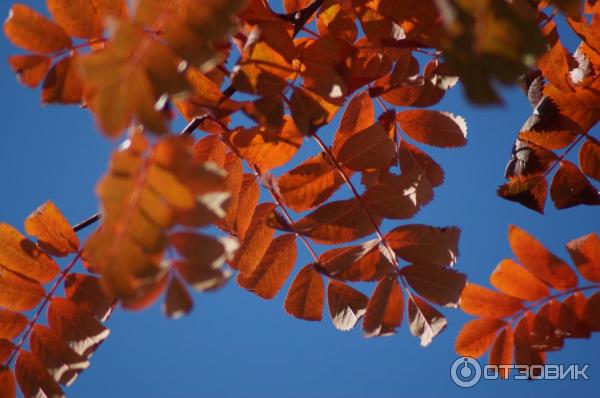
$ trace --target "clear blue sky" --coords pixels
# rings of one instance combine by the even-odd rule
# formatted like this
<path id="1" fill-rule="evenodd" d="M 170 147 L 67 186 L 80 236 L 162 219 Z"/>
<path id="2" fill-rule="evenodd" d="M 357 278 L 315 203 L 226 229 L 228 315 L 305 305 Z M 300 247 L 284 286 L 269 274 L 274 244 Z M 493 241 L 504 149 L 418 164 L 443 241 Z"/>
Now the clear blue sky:
<path id="1" fill-rule="evenodd" d="M 361 338 L 359 330 L 343 333 L 336 331 L 330 323 L 326 312 L 322 323 L 303 322 L 283 314 L 283 293 L 272 301 L 266 302 L 242 290 L 232 281 L 225 289 L 213 294 L 195 295 L 196 306 L 191 316 L 177 321 L 165 320 L 158 304 L 143 312 L 116 311 L 108 324 L 113 333 L 92 359 L 92 365 L 67 392 L 70 397 L 185 397 L 196 396 L 219 397 L 257 396 L 266 397 L 398 397 L 416 393 L 431 396 L 519 397 L 541 395 L 548 397 L 597 393 L 600 386 L 600 341 L 597 336 L 589 340 L 567 340 L 564 351 L 549 354 L 550 363 L 590 363 L 590 381 L 506 382 L 483 381 L 468 391 L 455 386 L 449 378 L 450 365 L 455 358 L 454 340 L 460 327 L 469 317 L 456 310 L 445 310 L 450 326 L 424 350 L 404 325 L 395 336 L 368 340 Z M 462 229 L 458 269 L 468 274 L 471 281 L 486 284 L 491 271 L 500 260 L 511 255 L 506 238 L 508 224 L 513 223 L 525 228 L 563 258 L 569 259 L 563 245 L 569 240 L 600 229 L 597 208 L 581 207 L 556 212 L 549 202 L 544 216 L 496 197 L 495 190 L 503 180 L 503 172 L 517 131 L 530 112 L 526 98 L 516 90 L 505 91 L 506 106 L 487 109 L 467 105 L 459 88 L 452 91 L 436 108 L 464 116 L 468 123 L 468 146 L 453 150 L 426 149 L 444 168 L 447 177 L 444 185 L 435 191 L 436 199 L 411 221 L 439 226 L 456 225 Z M 89 113 L 76 107 L 39 106 L 39 91 L 20 87 L 4 59 L 17 51 L 3 37 L 0 41 L 0 69 L 2 138 L 0 145 L 0 220 L 22 228 L 23 219 L 39 205 L 49 199 L 55 202 L 74 224 L 98 209 L 93 187 L 106 168 L 112 144 L 100 135 Z M 305 249 L 299 244 L 297 269 L 310 261 Z M 310 143 L 300 152 L 295 161 L 317 151 Z M 2 1 L 0 14 L 7 15 L 11 1 Z M 44 1 L 26 1 L 39 9 L 44 9 Z M 332 128 L 324 128 L 320 135 L 331 139 Z"/>

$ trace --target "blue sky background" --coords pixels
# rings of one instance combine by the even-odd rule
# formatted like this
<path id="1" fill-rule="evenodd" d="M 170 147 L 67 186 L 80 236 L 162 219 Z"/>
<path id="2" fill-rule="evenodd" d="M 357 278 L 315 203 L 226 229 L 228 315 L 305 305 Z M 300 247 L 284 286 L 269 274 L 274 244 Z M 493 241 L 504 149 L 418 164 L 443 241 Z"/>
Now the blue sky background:
<path id="1" fill-rule="evenodd" d="M 549 354 L 549 363 L 590 363 L 590 381 L 503 382 L 487 380 L 468 390 L 457 387 L 450 381 L 449 368 L 455 358 L 454 341 L 459 329 L 469 317 L 456 310 L 444 310 L 450 325 L 428 348 L 422 348 L 404 325 L 395 336 L 369 340 L 361 338 L 359 329 L 347 333 L 337 332 L 329 322 L 327 308 L 321 323 L 300 321 L 285 314 L 282 307 L 289 282 L 275 300 L 266 302 L 241 289 L 233 281 L 224 289 L 213 294 L 195 295 L 196 305 L 192 315 L 177 321 L 165 320 L 158 304 L 143 312 L 116 311 L 108 323 L 113 333 L 92 359 L 92 365 L 66 392 L 73 397 L 188 397 L 192 396 L 225 397 L 251 396 L 274 397 L 326 396 L 331 397 L 397 397 L 409 394 L 456 396 L 517 397 L 539 395 L 548 397 L 597 393 L 600 383 L 600 340 L 567 340 L 564 351 Z M 526 98 L 516 89 L 504 91 L 506 106 L 479 109 L 465 102 L 460 88 L 456 88 L 435 108 L 465 116 L 468 124 L 468 145 L 462 149 L 444 150 L 422 147 L 442 165 L 446 173 L 445 184 L 435 191 L 436 199 L 409 222 L 439 226 L 456 225 L 462 229 L 458 269 L 468 274 L 471 281 L 486 284 L 488 276 L 499 261 L 511 255 L 506 238 L 508 225 L 512 223 L 525 228 L 561 257 L 569 259 L 563 245 L 569 240 L 600 229 L 600 219 L 596 208 L 585 207 L 556 211 L 549 201 L 545 217 L 495 196 L 496 187 L 503 182 L 503 173 L 516 133 L 531 111 Z M 3 37 L 0 41 L 0 85 L 2 89 L 0 159 L 0 220 L 21 228 L 24 218 L 47 199 L 54 201 L 74 224 L 97 210 L 94 186 L 106 168 L 111 148 L 115 146 L 100 135 L 90 114 L 76 107 L 40 106 L 38 90 L 30 90 L 18 84 L 4 59 L 18 51 Z M 303 245 L 298 245 L 297 269 L 311 261 Z M 317 152 L 314 146 L 308 142 L 296 157 L 295 162 Z M 335 124 L 320 131 L 322 138 L 331 139 Z M 2 1 L 0 14 L 7 15 L 11 1 Z M 43 1 L 27 1 L 39 10 L 44 8 Z"/>

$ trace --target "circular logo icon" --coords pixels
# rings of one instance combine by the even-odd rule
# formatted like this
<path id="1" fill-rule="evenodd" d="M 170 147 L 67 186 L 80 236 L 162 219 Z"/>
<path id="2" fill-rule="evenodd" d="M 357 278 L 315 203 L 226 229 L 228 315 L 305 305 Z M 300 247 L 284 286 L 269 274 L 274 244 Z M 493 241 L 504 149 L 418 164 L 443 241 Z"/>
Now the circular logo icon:
<path id="1" fill-rule="evenodd" d="M 450 372 L 453 382 L 458 386 L 465 388 L 472 387 L 480 380 L 482 373 L 481 366 L 475 359 L 468 357 L 459 357 L 452 364 Z"/>

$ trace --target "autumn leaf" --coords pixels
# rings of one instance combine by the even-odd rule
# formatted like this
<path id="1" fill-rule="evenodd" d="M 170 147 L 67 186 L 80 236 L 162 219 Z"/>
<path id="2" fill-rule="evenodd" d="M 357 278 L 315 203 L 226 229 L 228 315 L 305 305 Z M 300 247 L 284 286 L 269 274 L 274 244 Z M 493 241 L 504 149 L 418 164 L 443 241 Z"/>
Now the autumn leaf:
<path id="1" fill-rule="evenodd" d="M 360 292 L 341 282 L 330 280 L 328 285 L 327 292 L 329 309 L 332 321 L 336 329 L 344 331 L 351 330 L 356 324 L 361 317 L 365 314 L 369 298 Z"/>
<path id="2" fill-rule="evenodd" d="M 322 277 L 314 268 L 311 263 L 300 270 L 294 279 L 291 285 L 284 303 L 284 307 L 286 312 L 291 315 L 298 318 L 310 321 L 321 321 L 324 302 L 324 287 Z"/>
<path id="3" fill-rule="evenodd" d="M 600 192 L 594 188 L 583 174 L 575 165 L 568 161 L 562 160 L 559 168 L 553 178 L 550 189 L 550 195 L 557 209 L 563 209 L 582 204 L 591 205 L 600 205 Z"/>
<path id="4" fill-rule="evenodd" d="M 29 51 L 39 53 L 52 53 L 66 48 L 71 46 L 71 40 L 68 34 L 57 24 L 25 5 L 21 4 L 16 4 L 10 9 L 9 16 L 4 25 L 4 31 L 7 37 L 17 46 Z"/>
<path id="5" fill-rule="evenodd" d="M 524 178 L 520 177 L 511 180 L 498 188 L 497 192 L 498 196 L 510 201 L 517 202 L 525 206 L 542 214 L 544 214 L 544 209 L 547 193 L 547 184 L 545 176 L 533 176 Z"/>
<path id="6" fill-rule="evenodd" d="M 412 263 L 421 263 L 437 265 L 452 265 L 457 262 L 458 252 L 458 242 L 460 235 L 460 230 L 456 227 L 448 227 L 440 228 L 423 225 L 415 224 L 398 227 L 387 233 L 385 239 L 398 256 Z"/>
<path id="7" fill-rule="evenodd" d="M 467 283 L 461 294 L 459 304 L 461 309 L 465 312 L 472 315 L 487 318 L 491 318 L 500 319 L 514 314 L 523 308 L 523 304 L 521 300 L 512 297 L 486 288 L 472 283 Z"/>
<path id="8" fill-rule="evenodd" d="M 408 309 L 407 311 L 409 324 L 409 328 L 412 334 L 420 338 L 420 343 L 422 347 L 428 346 L 436 336 L 444 330 L 448 322 L 444 316 L 432 306 L 424 300 L 415 295 L 408 295 Z"/>
<path id="9" fill-rule="evenodd" d="M 252 292 L 265 299 L 273 299 L 281 289 L 291 272 L 296 260 L 296 237 L 291 234 L 286 234 L 277 237 L 272 240 L 256 268 L 248 275 L 242 273 L 238 274 L 237 282 L 242 287 Z"/>
<path id="10" fill-rule="evenodd" d="M 577 277 L 573 270 L 563 261 L 547 250 L 539 241 L 517 226 L 511 225 L 509 228 L 508 237 L 511 248 L 520 263 L 539 279 L 556 289 L 566 289 L 571 288 L 577 285 Z"/>
<path id="11" fill-rule="evenodd" d="M 467 128 L 466 123 L 462 117 L 452 115 L 447 113 L 425 110 L 410 110 L 401 112 L 396 115 L 396 119 L 399 123 L 402 130 L 409 136 L 417 141 L 434 146 L 445 147 L 456 147 L 466 145 Z"/>
<path id="12" fill-rule="evenodd" d="M 600 144 L 593 140 L 588 140 L 580 147 L 579 156 L 579 162 L 582 172 L 600 182 L 600 166 L 598 166 L 600 163 Z"/>
<path id="13" fill-rule="evenodd" d="M 594 282 L 600 282 L 600 239 L 596 233 L 592 233 L 571 241 L 565 245 L 580 274 L 587 279 Z"/>
<path id="14" fill-rule="evenodd" d="M 546 297 L 550 294 L 548 287 L 522 266 L 510 259 L 503 259 L 496 267 L 490 276 L 490 283 L 497 289 L 504 293 L 516 298 L 524 300 L 533 301 Z"/>
<path id="15" fill-rule="evenodd" d="M 503 328 L 507 324 L 500 319 L 488 318 L 470 320 L 466 323 L 460 331 L 455 344 L 455 350 L 459 355 L 477 358 L 481 357 L 488 349 L 495 339 L 499 329 Z"/>
<path id="16" fill-rule="evenodd" d="M 367 305 L 365 316 L 363 322 L 363 328 L 366 337 L 381 336 L 392 335 L 402 322 L 403 309 L 403 296 L 401 288 L 395 277 L 390 276 L 382 278 L 377 285 Z"/>
<path id="17" fill-rule="evenodd" d="M 400 272 L 407 282 L 419 295 L 436 304 L 448 307 L 457 307 L 462 289 L 466 286 L 466 275 L 460 273 L 448 268 L 440 267 L 433 265 L 418 264 L 403 267 Z"/>
<path id="18" fill-rule="evenodd" d="M 40 207 L 25 220 L 25 231 L 31 236 L 38 238 L 40 246 L 46 251 L 55 256 L 64 256 L 77 251 L 79 247 L 79 241 L 75 233 L 67 220 L 56 206 L 49 201 Z"/>

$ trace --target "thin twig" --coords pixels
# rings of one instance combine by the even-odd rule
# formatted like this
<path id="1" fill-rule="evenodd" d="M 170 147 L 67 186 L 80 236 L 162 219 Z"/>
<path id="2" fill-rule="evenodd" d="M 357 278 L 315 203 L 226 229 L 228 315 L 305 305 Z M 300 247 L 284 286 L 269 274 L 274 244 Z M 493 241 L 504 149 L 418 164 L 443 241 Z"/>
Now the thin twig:
<path id="1" fill-rule="evenodd" d="M 342 168 L 338 163 L 331 151 L 320 138 L 317 134 L 312 134 L 312 137 L 320 147 L 343 180 L 349 188 L 368 219 L 373 229 L 381 243 L 385 246 L 391 259 L 398 270 L 400 267 L 393 249 L 389 245 L 381 231 L 378 224 L 373 217 L 356 188 Z"/>
<path id="2" fill-rule="evenodd" d="M 54 295 L 55 292 L 62 282 L 68 275 L 70 271 L 81 257 L 82 253 L 81 249 L 70 263 L 60 274 L 49 291 L 44 298 L 30 322 L 29 322 L 18 343 L 13 349 L 11 355 L 5 363 L 5 367 L 10 367 L 11 363 L 24 344 L 38 320 L 44 310 Z"/>

